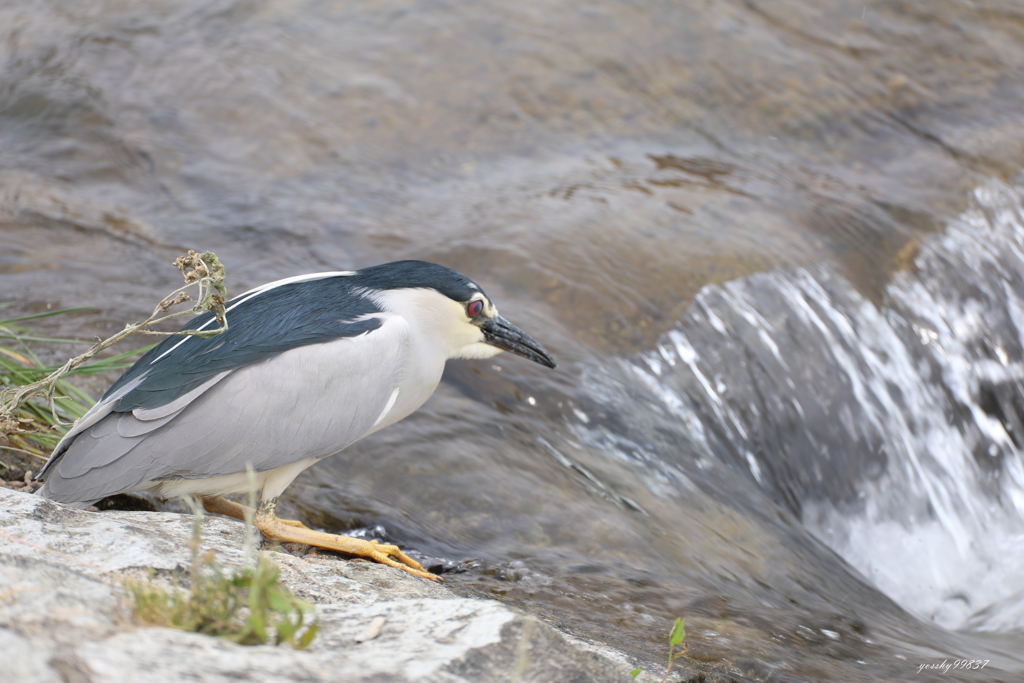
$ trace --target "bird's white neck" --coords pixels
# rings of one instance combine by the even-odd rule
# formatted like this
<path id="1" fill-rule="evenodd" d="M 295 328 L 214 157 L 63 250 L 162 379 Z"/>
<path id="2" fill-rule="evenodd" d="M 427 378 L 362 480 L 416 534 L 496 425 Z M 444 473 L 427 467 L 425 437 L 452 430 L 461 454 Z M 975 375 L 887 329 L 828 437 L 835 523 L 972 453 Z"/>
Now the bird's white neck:
<path id="1" fill-rule="evenodd" d="M 401 315 L 409 325 L 411 334 L 415 339 L 413 352 L 424 363 L 427 355 L 442 361 L 453 358 L 486 358 L 500 352 L 498 348 L 482 343 L 484 338 L 482 330 L 467 319 L 462 305 L 432 289 L 419 288 L 389 290 L 373 293 L 373 298 L 384 310 Z"/>

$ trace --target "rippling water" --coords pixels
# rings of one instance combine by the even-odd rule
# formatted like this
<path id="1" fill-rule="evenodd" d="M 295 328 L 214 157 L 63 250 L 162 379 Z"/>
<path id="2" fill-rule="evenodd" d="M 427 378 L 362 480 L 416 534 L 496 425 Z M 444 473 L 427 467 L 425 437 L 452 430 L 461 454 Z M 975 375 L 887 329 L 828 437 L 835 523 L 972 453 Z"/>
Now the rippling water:
<path id="1" fill-rule="evenodd" d="M 823 269 L 782 270 L 707 288 L 699 294 L 680 328 L 669 333 L 655 351 L 631 362 L 629 367 L 694 434 L 704 455 L 747 470 L 759 487 L 799 516 L 807 528 L 843 556 L 881 590 L 920 617 L 953 629 L 1006 630 L 1024 627 L 1019 601 L 1024 579 L 1018 570 L 1022 547 L 1024 484 L 1020 447 L 1024 433 L 1021 361 L 1024 260 L 1024 203 L 1018 189 L 991 182 L 975 192 L 976 205 L 941 235 L 923 241 L 914 259 L 915 271 L 900 273 L 888 288 L 881 310 L 865 300 L 846 282 Z"/>
<path id="2" fill-rule="evenodd" d="M 942 677 L 1006 681 L 1020 674 L 1024 481 L 1022 189 L 1015 180 L 1024 165 L 1024 13 L 1006 0 L 850 3 L 775 0 L 672 5 L 610 1 L 570 7 L 533 0 L 517 3 L 217 1 L 47 3 L 0 3 L 0 297 L 26 307 L 86 305 L 94 310 L 53 324 L 82 337 L 109 333 L 150 308 L 175 282 L 168 262 L 186 247 L 214 250 L 227 264 L 233 292 L 287 275 L 419 256 L 455 267 L 482 283 L 507 316 L 542 341 L 560 361 L 554 373 L 513 358 L 452 364 L 436 397 L 411 418 L 306 472 L 290 489 L 286 503 L 325 529 L 378 532 L 445 565 L 457 589 L 512 601 L 570 630 L 657 661 L 670 620 L 686 615 L 690 653 L 708 673 L 750 680 L 894 680 L 918 676 L 918 665 L 958 658 L 990 659 L 987 670 Z"/>

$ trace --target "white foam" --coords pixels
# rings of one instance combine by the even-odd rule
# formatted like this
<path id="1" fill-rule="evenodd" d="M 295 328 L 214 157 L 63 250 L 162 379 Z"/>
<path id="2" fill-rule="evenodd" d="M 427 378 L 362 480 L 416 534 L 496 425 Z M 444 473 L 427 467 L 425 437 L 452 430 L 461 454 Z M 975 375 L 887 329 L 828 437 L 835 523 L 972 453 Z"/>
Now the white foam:
<path id="1" fill-rule="evenodd" d="M 738 345 L 770 353 L 758 357 L 777 383 L 771 393 L 791 406 L 805 423 L 808 389 L 801 382 L 841 382 L 843 402 L 817 405 L 850 434 L 850 449 L 880 448 L 884 454 L 884 471 L 857 481 L 858 505 L 803 501 L 803 524 L 908 611 L 946 627 L 991 630 L 1024 628 L 1024 474 L 1024 456 L 1000 420 L 987 412 L 982 398 L 984 386 L 1024 386 L 1024 192 L 993 181 L 975 192 L 975 205 L 942 233 L 921 241 L 913 272 L 899 274 L 886 290 L 887 303 L 880 311 L 837 277 L 823 271 L 799 270 L 760 275 L 704 289 L 693 303 L 691 321 L 700 327 L 700 341 L 678 328 L 653 352 L 627 365 L 703 442 L 711 421 L 758 482 L 765 484 L 763 466 L 753 454 L 751 436 L 764 429 L 754 400 L 741 411 L 725 395 L 752 395 L 753 379 L 733 374 L 734 381 L 752 383 L 744 387 L 724 385 L 707 350 Z M 800 343 L 813 338 L 832 375 L 803 376 Z M 768 321 L 783 319 L 805 335 L 794 338 Z M 820 457 L 831 457 L 825 443 Z"/>

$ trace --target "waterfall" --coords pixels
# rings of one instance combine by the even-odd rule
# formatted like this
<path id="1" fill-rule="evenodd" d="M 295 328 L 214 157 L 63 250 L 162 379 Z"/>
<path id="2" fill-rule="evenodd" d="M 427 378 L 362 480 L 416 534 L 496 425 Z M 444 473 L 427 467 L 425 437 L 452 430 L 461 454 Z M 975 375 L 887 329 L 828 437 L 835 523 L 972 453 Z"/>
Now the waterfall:
<path id="1" fill-rule="evenodd" d="M 971 208 L 941 232 L 920 242 L 912 269 L 895 275 L 878 306 L 860 295 L 848 282 L 824 266 L 773 271 L 702 289 L 677 327 L 651 351 L 626 361 L 627 370 L 647 387 L 687 444 L 683 455 L 659 452 L 662 459 L 710 457 L 753 478 L 770 497 L 799 516 L 805 527 L 909 612 L 948 628 L 993 631 L 1024 627 L 1024 432 L 1024 198 L 1020 188 L 993 181 L 975 190 Z"/>

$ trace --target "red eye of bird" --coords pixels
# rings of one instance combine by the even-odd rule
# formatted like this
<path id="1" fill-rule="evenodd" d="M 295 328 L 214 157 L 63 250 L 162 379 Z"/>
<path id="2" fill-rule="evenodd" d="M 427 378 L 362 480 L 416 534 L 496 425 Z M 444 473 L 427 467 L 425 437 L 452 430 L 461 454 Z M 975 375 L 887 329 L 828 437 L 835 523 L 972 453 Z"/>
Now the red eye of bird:
<path id="1" fill-rule="evenodd" d="M 483 309 L 483 304 L 482 300 L 476 300 L 469 303 L 466 310 L 469 317 L 474 317 L 481 313 Z"/>

